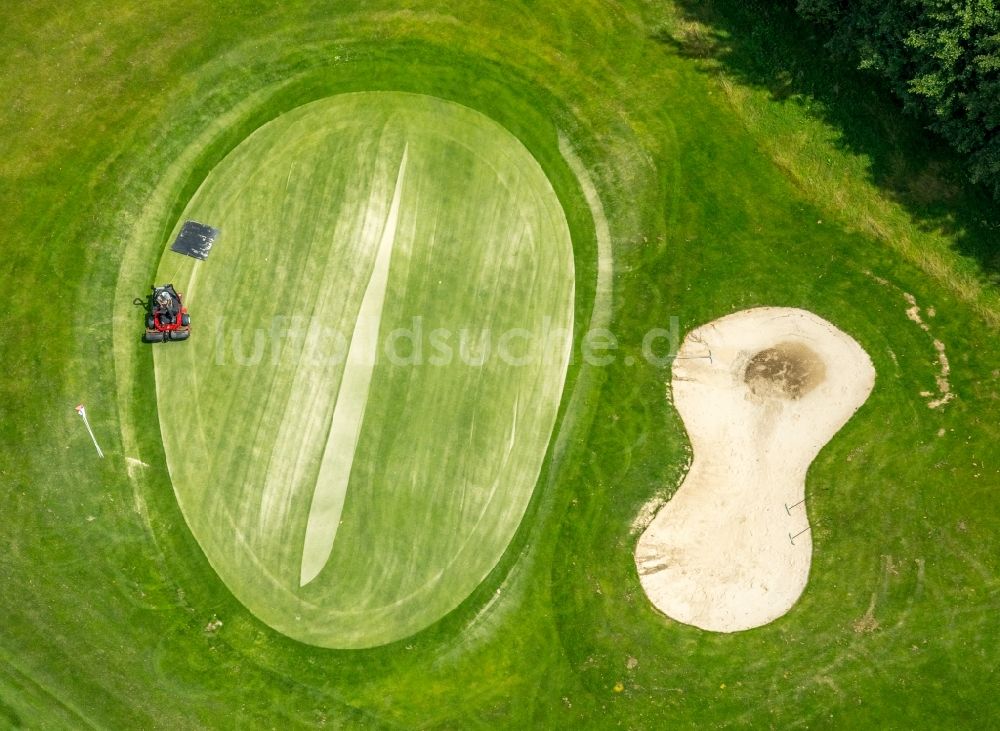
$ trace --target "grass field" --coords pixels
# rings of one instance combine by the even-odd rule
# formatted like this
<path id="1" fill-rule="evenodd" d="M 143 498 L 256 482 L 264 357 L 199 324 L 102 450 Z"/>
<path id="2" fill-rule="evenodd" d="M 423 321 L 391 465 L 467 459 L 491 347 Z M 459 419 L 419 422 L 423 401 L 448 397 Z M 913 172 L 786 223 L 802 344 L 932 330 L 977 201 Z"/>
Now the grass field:
<path id="1" fill-rule="evenodd" d="M 10 6 L 0 36 L 0 181 L 3 301 L 0 317 L 0 482 L 4 499 L 4 551 L 0 553 L 0 726 L 38 728 L 421 728 L 988 727 L 1000 714 L 996 690 L 1000 660 L 1000 464 L 998 307 L 993 263 L 997 214 L 952 178 L 927 139 L 859 78 L 815 61 L 817 47 L 787 19 L 717 1 L 704 13 L 680 3 L 366 3 L 83 2 L 67 6 L 44 2 Z M 263 551 L 297 592 L 333 591 L 332 576 L 360 579 L 363 557 L 338 552 L 362 541 L 362 517 L 407 531 L 398 538 L 441 545 L 440 556 L 415 548 L 413 580 L 447 560 L 447 525 L 467 531 L 483 554 L 457 564 L 433 608 L 318 644 L 380 646 L 334 650 L 309 644 L 263 612 L 278 592 L 235 584 L 243 559 L 213 516 L 258 521 L 234 476 L 268 460 L 235 389 L 267 399 L 272 376 L 309 408 L 335 410 L 336 384 L 317 393 L 267 356 L 255 367 L 238 365 L 230 338 L 231 378 L 216 364 L 217 326 L 247 283 L 289 303 L 242 330 L 241 358 L 251 358 L 254 330 L 319 307 L 352 329 L 363 306 L 397 188 L 397 233 L 430 224 L 411 203 L 418 190 L 451 226 L 468 225 L 492 244 L 402 270 L 396 255 L 427 256 L 419 235 L 394 239 L 379 327 L 439 311 L 446 327 L 470 308 L 462 288 L 494 275 L 510 231 L 492 235 L 481 205 L 534 211 L 567 247 L 504 271 L 505 282 L 539 274 L 538 287 L 496 288 L 507 300 L 467 318 L 519 325 L 549 311 L 573 323 L 572 353 L 579 353 L 586 324 L 606 320 L 618 343 L 610 364 L 496 373 L 496 399 L 460 392 L 459 374 L 442 375 L 453 403 L 482 419 L 484 448 L 455 456 L 455 469 L 495 469 L 521 388 L 540 392 L 517 425 L 516 458 L 487 536 L 459 517 L 430 536 L 405 520 L 429 504 L 365 507 L 382 495 L 349 483 L 329 561 L 310 582 L 301 570 L 314 482 L 303 460 L 284 552 Z M 871 356 L 878 377 L 869 401 L 811 464 L 806 485 L 814 549 L 809 585 L 789 614 L 763 628 L 730 635 L 707 633 L 669 621 L 646 602 L 634 567 L 635 517 L 652 498 L 668 498 L 686 472 L 690 449 L 667 392 L 671 366 L 642 357 L 643 336 L 677 317 L 682 333 L 737 310 L 766 305 L 809 309 L 856 339 Z M 419 112 L 407 109 L 396 138 L 346 124 L 337 137 L 292 131 L 295 120 L 370 96 L 359 91 L 414 95 L 455 123 L 418 124 Z M 131 304 L 160 275 L 186 286 L 196 328 L 191 340 L 154 349 L 139 344 L 143 315 Z M 418 152 L 422 140 L 465 138 L 491 131 L 464 159 L 488 181 L 487 166 L 519 171 L 538 194 L 513 201 L 447 174 L 451 162 Z M 195 278 L 164 252 L 181 221 L 197 212 L 224 232 Z M 259 438 L 294 473 L 293 435 L 319 470 L 326 436 L 298 430 L 303 408 L 281 413 L 253 409 L 288 439 Z M 360 225 L 346 210 L 376 219 L 350 267 L 334 248 L 306 255 L 308 232 Z M 439 457 L 466 416 L 441 407 L 403 425 Z M 291 167 L 308 165 L 293 196 L 291 249 L 268 210 Z M 389 410 L 409 388 L 393 368 L 368 373 L 370 409 Z M 392 466 L 364 419 L 354 463 L 387 470 Z M 72 406 L 83 401 L 108 458 L 99 461 Z M 336 601 L 384 601 L 405 584 L 393 582 Z M 453 276 L 443 298 L 410 278 Z M 303 256 L 310 265 L 272 269 L 281 257 Z M 417 469 L 412 450 L 402 450 L 399 469 Z M 476 198 L 478 216 L 457 203 Z"/>

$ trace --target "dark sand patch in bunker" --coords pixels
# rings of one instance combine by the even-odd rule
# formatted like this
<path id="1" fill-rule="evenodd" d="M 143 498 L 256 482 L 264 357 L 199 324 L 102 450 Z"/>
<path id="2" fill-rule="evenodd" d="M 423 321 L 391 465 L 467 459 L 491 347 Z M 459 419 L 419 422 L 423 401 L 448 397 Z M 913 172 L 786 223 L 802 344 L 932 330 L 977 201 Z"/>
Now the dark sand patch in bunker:
<path id="1" fill-rule="evenodd" d="M 794 342 L 784 342 L 758 352 L 748 362 L 744 372 L 744 380 L 753 395 L 764 398 L 798 399 L 810 392 L 826 379 L 826 367 L 822 359 L 811 349 L 802 343 Z"/>

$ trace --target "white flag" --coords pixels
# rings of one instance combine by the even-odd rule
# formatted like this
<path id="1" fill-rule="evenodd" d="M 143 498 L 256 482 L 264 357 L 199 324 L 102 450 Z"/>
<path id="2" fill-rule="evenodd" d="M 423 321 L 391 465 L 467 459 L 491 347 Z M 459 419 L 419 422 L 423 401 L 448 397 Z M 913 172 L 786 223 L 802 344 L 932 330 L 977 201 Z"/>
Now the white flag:
<path id="1" fill-rule="evenodd" d="M 80 415 L 84 422 L 84 423 L 97 451 L 99 457 L 104 459 L 104 455 L 90 426 L 85 409 L 84 404 L 80 404 L 75 407 L 76 412 Z"/>

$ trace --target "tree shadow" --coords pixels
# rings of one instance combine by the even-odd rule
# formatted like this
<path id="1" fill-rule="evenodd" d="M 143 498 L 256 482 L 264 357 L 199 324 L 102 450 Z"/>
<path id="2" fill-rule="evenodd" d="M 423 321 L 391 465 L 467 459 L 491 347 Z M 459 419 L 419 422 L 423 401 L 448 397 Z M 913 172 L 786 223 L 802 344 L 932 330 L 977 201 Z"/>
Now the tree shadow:
<path id="1" fill-rule="evenodd" d="M 651 38 L 666 45 L 683 57 L 695 59 L 706 72 L 722 71 L 740 84 L 766 90 L 774 101 L 798 104 L 840 132 L 836 145 L 869 161 L 870 180 L 889 198 L 900 204 L 922 230 L 942 233 L 953 240 L 955 251 L 975 262 L 986 280 L 995 286 L 1000 285 L 1000 206 L 985 189 L 967 182 L 963 159 L 902 109 L 902 105 L 874 75 L 859 70 L 849 59 L 835 57 L 817 28 L 797 16 L 791 5 L 757 0 L 678 0 L 677 6 L 683 14 L 674 24 L 654 31 Z"/>

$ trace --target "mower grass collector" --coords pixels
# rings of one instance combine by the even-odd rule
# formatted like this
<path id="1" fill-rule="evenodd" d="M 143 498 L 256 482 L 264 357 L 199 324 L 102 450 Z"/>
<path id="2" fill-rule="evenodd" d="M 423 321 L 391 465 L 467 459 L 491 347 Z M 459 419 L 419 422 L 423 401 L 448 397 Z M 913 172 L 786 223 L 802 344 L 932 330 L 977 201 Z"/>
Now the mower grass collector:
<path id="1" fill-rule="evenodd" d="M 152 291 L 145 303 L 147 313 L 145 322 L 146 328 L 142 341 L 150 343 L 168 340 L 186 340 L 190 335 L 190 319 L 187 309 L 183 306 L 182 295 L 175 290 L 172 283 L 160 286 L 153 286 Z"/>

